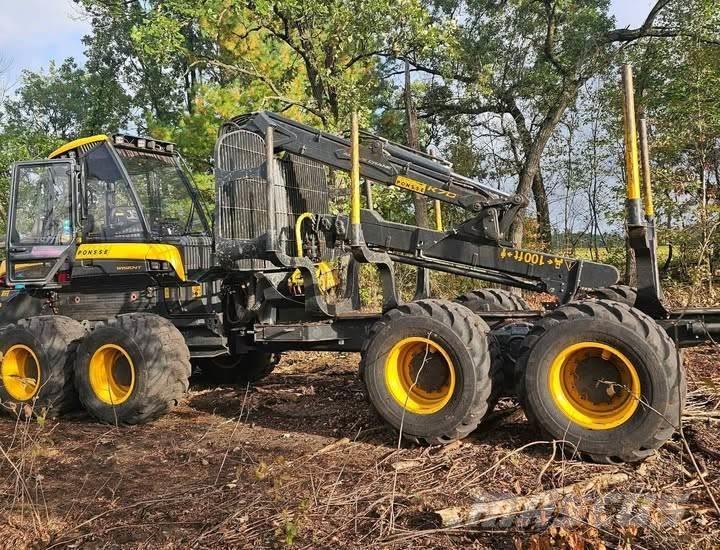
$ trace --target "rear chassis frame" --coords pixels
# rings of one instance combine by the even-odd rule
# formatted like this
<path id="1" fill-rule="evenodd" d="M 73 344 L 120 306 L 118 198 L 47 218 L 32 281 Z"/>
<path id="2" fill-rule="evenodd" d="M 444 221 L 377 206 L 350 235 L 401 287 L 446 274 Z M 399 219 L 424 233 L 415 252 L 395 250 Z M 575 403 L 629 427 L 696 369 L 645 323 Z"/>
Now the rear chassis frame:
<path id="1" fill-rule="evenodd" d="M 256 113 L 233 120 L 233 131 L 253 133 L 263 138 L 265 159 L 262 166 L 231 172 L 216 166 L 219 205 L 224 188 L 232 184 L 239 171 L 265 181 L 268 230 L 250 239 L 224 239 L 215 235 L 224 293 L 233 293 L 239 281 L 258 275 L 256 271 L 233 270 L 234 261 L 260 260 L 268 263 L 262 274 L 300 272 L 304 283 L 303 305 L 291 304 L 276 284 L 267 284 L 257 297 L 270 303 L 250 322 L 230 322 L 227 317 L 228 306 L 223 307 L 229 352 L 236 355 L 253 349 L 275 352 L 291 350 L 360 351 L 372 325 L 383 315 L 359 312 L 357 271 L 349 277 L 337 303 L 327 303 L 320 289 L 315 262 L 308 258 L 289 256 L 277 242 L 275 192 L 278 182 L 275 166 L 277 153 L 289 153 L 351 174 L 351 212 L 349 216 L 317 214 L 319 224 L 333 229 L 331 238 L 350 251 L 356 263 L 370 263 L 377 268 L 383 292 L 382 312 L 399 306 L 393 266 L 394 262 L 417 266 L 419 274 L 434 270 L 527 290 L 554 294 L 560 305 L 576 299 L 580 290 L 612 286 L 620 276 L 615 268 L 603 264 L 514 249 L 504 236 L 510 224 L 505 217 L 514 215 L 520 202 L 514 195 L 494 194 L 485 186 L 473 190 L 461 179 L 464 199 L 445 200 L 455 206 L 466 206 L 475 216 L 451 231 L 427 229 L 383 220 L 375 210 L 360 208 L 360 175 L 388 185 L 398 185 L 398 178 L 408 173 L 420 179 L 418 165 L 430 169 L 436 160 L 403 147 L 399 154 L 393 145 L 365 133 L 366 144 L 360 147 L 360 136 L 355 119 L 350 140 L 334 136 L 270 113 Z M 639 286 L 636 307 L 654 318 L 681 348 L 709 342 L 720 333 L 720 308 L 670 311 L 663 306 L 657 265 L 654 221 L 633 217 L 639 205 L 628 199 L 629 242 L 636 255 Z M 494 324 L 531 324 L 544 316 L 542 311 L 519 312 L 484 312 L 479 315 Z M 448 198 L 439 191 L 456 189 L 456 176 L 443 165 L 438 171 L 446 174 L 447 181 L 422 194 L 439 201 Z M 401 173 L 391 173 L 393 164 L 403 166 Z M 295 312 L 280 321 L 283 310 Z M 222 135 L 216 149 L 216 158 L 222 144 Z M 408 190 L 419 193 L 420 186 Z M 386 170 L 377 171 L 381 163 Z"/>

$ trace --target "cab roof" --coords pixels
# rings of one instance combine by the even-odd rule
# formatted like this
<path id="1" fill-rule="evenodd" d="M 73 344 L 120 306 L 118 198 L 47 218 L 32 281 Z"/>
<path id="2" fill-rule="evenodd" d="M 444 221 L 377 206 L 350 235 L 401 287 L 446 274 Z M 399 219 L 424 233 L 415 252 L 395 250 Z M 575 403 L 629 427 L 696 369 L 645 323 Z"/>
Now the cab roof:
<path id="1" fill-rule="evenodd" d="M 111 136 L 103 134 L 78 139 L 70 142 L 58 148 L 49 155 L 50 160 L 85 146 L 95 144 L 95 143 L 107 141 L 121 147 L 128 147 L 136 149 L 147 150 L 156 153 L 172 154 L 174 151 L 174 144 L 169 142 L 162 141 L 152 138 L 146 138 L 125 134 L 115 134 Z"/>
<path id="2" fill-rule="evenodd" d="M 52 159 L 58 157 L 65 153 L 78 148 L 82 146 L 108 140 L 108 136 L 103 134 L 93 136 L 79 139 L 70 142 L 60 147 L 51 153 L 48 158 Z"/>

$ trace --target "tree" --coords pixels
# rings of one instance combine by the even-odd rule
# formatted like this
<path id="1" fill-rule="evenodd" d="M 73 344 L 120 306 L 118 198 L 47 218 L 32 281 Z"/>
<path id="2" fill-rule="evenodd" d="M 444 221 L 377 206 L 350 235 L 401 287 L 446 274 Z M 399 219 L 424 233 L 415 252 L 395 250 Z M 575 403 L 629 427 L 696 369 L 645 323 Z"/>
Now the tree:
<path id="1" fill-rule="evenodd" d="M 393 56 L 426 46 L 439 34 L 420 0 L 408 0 L 401 3 L 385 0 L 347 2 L 338 0 L 299 3 L 295 0 L 243 3 L 224 0 L 210 0 L 200 5 L 191 0 L 154 0 L 146 18 L 133 30 L 133 39 L 158 60 L 181 55 L 190 67 L 212 72 L 216 81 L 226 82 L 242 77 L 249 85 L 265 90 L 264 99 L 281 105 L 285 109 L 295 107 L 310 114 L 328 128 L 335 128 L 346 122 L 351 111 L 360 108 L 366 111 L 383 84 L 377 70 L 381 56 Z M 191 28 L 208 47 L 200 49 L 183 38 Z M 98 4 L 101 0 L 82 0 Z"/>
<path id="2" fill-rule="evenodd" d="M 408 146 L 416 149 L 420 149 L 418 124 L 416 107 L 412 92 L 412 85 L 409 62 L 405 62 L 405 82 L 403 96 L 404 94 L 406 131 L 406 142 Z M 415 214 L 415 222 L 418 227 L 429 227 L 428 213 L 427 208 L 427 200 L 423 195 L 417 194 L 413 194 Z"/>
<path id="3" fill-rule="evenodd" d="M 24 71 L 20 86 L 14 98 L 7 101 L 4 109 L 6 127 L 31 134 L 42 134 L 67 140 L 81 136 L 116 130 L 125 126 L 130 116 L 130 99 L 116 81 L 103 79 L 101 74 L 93 74 L 78 66 L 72 58 L 68 58 L 59 65 L 52 62 L 46 72 Z"/>
<path id="4" fill-rule="evenodd" d="M 551 0 L 509 0 L 502 2 L 486 0 L 437 1 L 437 7 L 456 22 L 458 47 L 453 55 L 442 58 L 420 57 L 411 60 L 418 69 L 443 78 L 429 95 L 423 108 L 425 117 L 454 117 L 460 115 L 482 118 L 493 127 L 507 129 L 508 148 L 519 152 L 517 193 L 535 197 L 540 233 L 547 241 L 551 232 L 546 191 L 541 172 L 541 159 L 546 147 L 567 109 L 574 104 L 581 87 L 609 64 L 618 50 L 617 45 L 628 44 L 649 35 L 672 34 L 654 26 L 655 20 L 672 0 L 659 0 L 639 29 L 614 29 L 608 11 L 609 2 L 605 0 L 579 1 Z M 523 236 L 521 219 L 513 228 L 513 240 L 518 244 Z M 506 127 L 507 119 L 511 121 L 512 127 Z"/>
<path id="5" fill-rule="evenodd" d="M 167 125 L 176 124 L 182 113 L 193 112 L 196 88 L 206 80 L 199 67 L 190 66 L 186 57 L 179 52 L 184 48 L 195 52 L 202 52 L 209 45 L 198 38 L 198 22 L 178 29 L 177 35 L 144 33 L 148 21 L 160 17 L 164 21 L 185 18 L 184 12 L 177 14 L 163 9 L 163 3 L 155 0 L 73 0 L 88 13 L 93 31 L 83 39 L 86 46 L 87 71 L 117 83 L 130 93 L 137 123 L 142 130 L 152 124 Z M 155 51 L 162 51 L 162 56 L 155 55 Z"/>

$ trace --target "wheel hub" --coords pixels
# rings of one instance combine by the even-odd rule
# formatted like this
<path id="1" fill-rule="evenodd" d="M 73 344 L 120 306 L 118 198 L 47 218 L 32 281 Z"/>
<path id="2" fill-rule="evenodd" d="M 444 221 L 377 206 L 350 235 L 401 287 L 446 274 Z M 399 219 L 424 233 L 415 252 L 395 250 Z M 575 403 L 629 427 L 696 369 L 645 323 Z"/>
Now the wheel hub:
<path id="1" fill-rule="evenodd" d="M 567 347 L 554 360 L 549 371 L 549 387 L 554 402 L 568 419 L 588 429 L 603 430 L 615 428 L 626 422 L 637 410 L 641 393 L 639 377 L 636 369 L 627 357 L 618 350 L 610 346 L 596 342 L 584 342 Z"/>
<path id="2" fill-rule="evenodd" d="M 388 354 L 385 366 L 385 379 L 388 390 L 397 403 L 408 411 L 417 414 L 435 414 L 448 404 L 455 390 L 455 371 L 450 357 L 438 342 L 425 338 L 411 337 L 398 341 Z"/>
<path id="3" fill-rule="evenodd" d="M 103 402 L 112 405 L 119 405 L 126 401 L 132 395 L 135 385 L 135 368 L 132 360 L 126 350 L 116 344 L 106 344 L 97 349 L 91 358 L 89 366 L 89 377 L 90 385 L 96 397 Z"/>
<path id="4" fill-rule="evenodd" d="M 3 355 L 1 371 L 3 385 L 10 396 L 19 401 L 28 401 L 36 395 L 41 386 L 39 361 L 32 349 L 25 345 L 19 344 L 10 347 Z"/>

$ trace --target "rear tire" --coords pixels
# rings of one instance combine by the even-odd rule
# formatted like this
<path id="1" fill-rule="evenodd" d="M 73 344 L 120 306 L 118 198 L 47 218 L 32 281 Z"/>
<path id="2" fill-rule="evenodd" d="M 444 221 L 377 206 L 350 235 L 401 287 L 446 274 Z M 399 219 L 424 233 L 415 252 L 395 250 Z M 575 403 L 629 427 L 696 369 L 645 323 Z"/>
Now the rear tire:
<path id="1" fill-rule="evenodd" d="M 441 300 L 421 300 L 400 306 L 388 312 L 371 329 L 361 354 L 360 374 L 365 384 L 369 400 L 382 418 L 394 428 L 401 431 L 404 438 L 413 442 L 428 444 L 445 444 L 464 437 L 473 431 L 492 408 L 496 394 L 486 336 L 488 328 L 485 322 L 466 308 L 457 304 Z M 429 365 L 433 369 L 424 371 Z"/>
<path id="2" fill-rule="evenodd" d="M 61 316 L 39 316 L 22 320 L 3 329 L 0 333 L 0 350 L 3 358 L 0 385 L 0 398 L 2 409 L 19 414 L 26 414 L 26 404 L 37 412 L 45 410 L 48 416 L 55 416 L 76 408 L 79 404 L 73 384 L 73 363 L 75 350 L 79 341 L 86 335 L 85 331 L 79 323 L 69 318 Z"/>
<path id="3" fill-rule="evenodd" d="M 489 347 L 493 365 L 493 369 L 496 373 L 496 385 L 499 389 L 498 396 L 512 396 L 514 392 L 513 382 L 516 362 L 518 357 L 519 347 L 517 343 L 519 338 L 514 334 L 515 330 L 512 323 L 503 318 L 485 318 L 492 331 L 489 336 Z M 455 300 L 480 316 L 486 312 L 509 312 L 530 311 L 531 307 L 522 297 L 501 289 L 481 289 L 466 293 Z M 521 337 L 527 330 L 527 323 L 519 322 L 517 328 Z"/>
<path id="4" fill-rule="evenodd" d="M 79 346 L 75 363 L 75 381 L 80 401 L 89 413 L 102 422 L 126 425 L 143 423 L 156 419 L 174 407 L 188 390 L 191 369 L 189 352 L 182 335 L 170 321 L 159 316 L 145 313 L 133 313 L 119 316 L 99 325 Z"/>
<path id="5" fill-rule="evenodd" d="M 589 298 L 601 300 L 607 300 L 622 303 L 634 307 L 637 300 L 637 288 L 626 285 L 611 285 L 613 286 L 596 289 L 588 291 L 587 294 Z"/>
<path id="6" fill-rule="evenodd" d="M 205 359 L 198 362 L 204 377 L 212 383 L 221 384 L 227 384 L 244 385 L 257 382 L 270 375 L 281 358 L 279 354 L 252 351 L 241 355 L 233 356 L 229 355 Z"/>
<path id="7" fill-rule="evenodd" d="M 519 397 L 529 421 L 551 439 L 567 441 L 571 455 L 576 451 L 598 462 L 608 463 L 640 461 L 652 454 L 670 438 L 680 422 L 680 410 L 684 402 L 686 390 L 684 373 L 676 347 L 665 331 L 651 318 L 638 310 L 617 302 L 589 300 L 567 304 L 554 311 L 537 323 L 523 345 L 523 352 L 518 364 L 517 383 Z"/>
<path id="8" fill-rule="evenodd" d="M 458 297 L 455 301 L 479 315 L 485 312 L 504 312 L 527 311 L 531 310 L 530 306 L 522 297 L 500 289 L 481 289 L 466 293 Z M 493 320 L 487 323 L 493 328 L 503 322 L 503 318 L 496 321 Z"/>

